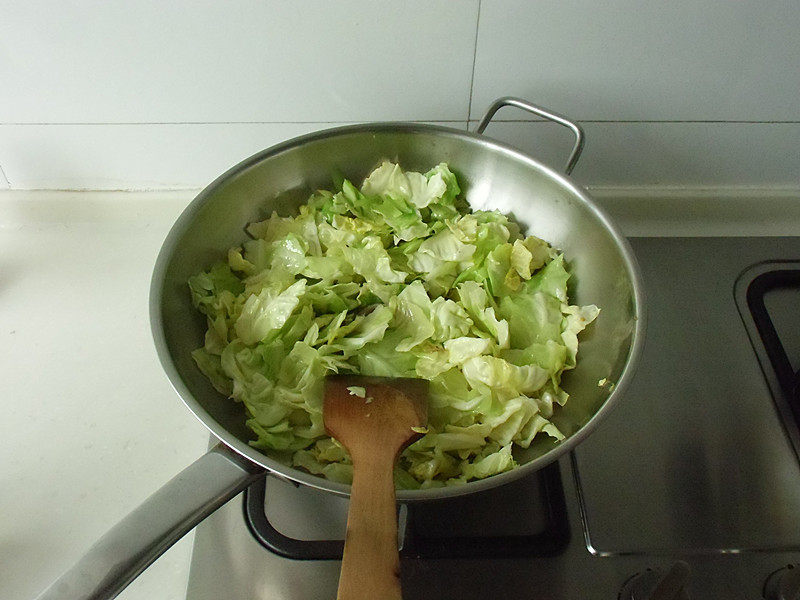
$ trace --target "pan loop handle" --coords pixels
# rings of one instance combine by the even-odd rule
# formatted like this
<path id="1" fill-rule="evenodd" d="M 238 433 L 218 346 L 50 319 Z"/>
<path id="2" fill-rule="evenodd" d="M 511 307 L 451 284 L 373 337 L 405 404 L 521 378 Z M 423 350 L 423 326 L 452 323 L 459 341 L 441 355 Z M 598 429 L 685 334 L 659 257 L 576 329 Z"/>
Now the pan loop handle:
<path id="1" fill-rule="evenodd" d="M 482 134 L 497 111 L 504 106 L 513 106 L 524 110 L 568 128 L 572 131 L 575 137 L 575 141 L 571 152 L 564 168 L 565 174 L 569 175 L 572 171 L 579 158 L 584 146 L 584 133 L 581 127 L 575 122 L 562 115 L 519 98 L 511 97 L 502 97 L 493 102 L 477 126 L 476 133 Z"/>

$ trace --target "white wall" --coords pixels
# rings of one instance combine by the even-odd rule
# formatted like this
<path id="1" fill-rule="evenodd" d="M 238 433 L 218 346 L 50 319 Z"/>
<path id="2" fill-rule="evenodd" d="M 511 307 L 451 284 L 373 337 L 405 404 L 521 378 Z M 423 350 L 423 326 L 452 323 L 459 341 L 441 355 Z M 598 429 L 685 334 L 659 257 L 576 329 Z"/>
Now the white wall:
<path id="1" fill-rule="evenodd" d="M 638 2 L 633 0 L 420 0 L 401 2 L 357 0 L 236 1 L 0 0 L 0 187 L 102 189 L 202 187 L 231 165 L 276 141 L 337 124 L 375 120 L 436 121 L 460 128 L 473 127 L 493 98 L 512 93 L 581 120 L 587 132 L 586 152 L 573 175 L 586 185 L 707 185 L 798 186 L 800 179 L 800 3 L 789 0 L 683 0 Z M 561 164 L 570 144 L 568 133 L 556 126 L 529 120 L 523 113 L 511 108 L 502 111 L 486 133 L 514 144 L 553 164 Z"/>

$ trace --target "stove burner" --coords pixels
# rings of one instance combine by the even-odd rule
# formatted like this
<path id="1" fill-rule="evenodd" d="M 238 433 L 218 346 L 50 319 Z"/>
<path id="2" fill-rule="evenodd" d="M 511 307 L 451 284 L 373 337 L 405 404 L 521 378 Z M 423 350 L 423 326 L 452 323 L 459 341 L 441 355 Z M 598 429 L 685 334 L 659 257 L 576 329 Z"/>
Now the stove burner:
<path id="1" fill-rule="evenodd" d="M 498 488 L 462 497 L 406 505 L 408 510 L 401 552 L 401 558 L 421 559 L 438 558 L 507 558 L 549 556 L 561 552 L 569 543 L 569 530 L 564 495 L 558 464 L 554 463 L 538 472 Z M 280 524 L 274 524 L 268 519 L 265 501 L 269 503 L 267 491 L 270 482 L 269 476 L 252 484 L 246 491 L 244 501 L 245 520 L 252 535 L 263 547 L 280 556 L 301 560 L 340 560 L 345 541 L 336 539 L 314 540 L 299 540 L 283 534 L 279 529 Z M 498 506 L 503 506 L 503 512 L 514 511 L 507 498 L 520 498 L 520 520 L 516 529 L 519 533 L 497 534 L 491 523 L 483 531 L 480 520 L 491 520 L 491 514 L 496 513 Z M 304 488 L 297 487 L 297 493 L 304 493 Z M 524 522 L 526 516 L 531 517 L 529 524 Z"/>

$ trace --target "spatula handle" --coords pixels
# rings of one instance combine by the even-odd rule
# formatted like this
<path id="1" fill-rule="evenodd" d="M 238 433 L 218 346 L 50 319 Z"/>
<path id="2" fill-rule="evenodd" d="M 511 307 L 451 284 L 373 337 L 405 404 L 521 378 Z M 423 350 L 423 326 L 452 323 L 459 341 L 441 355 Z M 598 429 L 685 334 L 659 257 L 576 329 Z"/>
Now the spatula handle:
<path id="1" fill-rule="evenodd" d="M 360 457 L 354 455 L 354 475 L 350 501 L 343 559 L 338 591 L 338 600 L 402 600 L 399 572 L 396 502 L 393 469 L 396 453 L 390 449 L 375 455 Z"/>

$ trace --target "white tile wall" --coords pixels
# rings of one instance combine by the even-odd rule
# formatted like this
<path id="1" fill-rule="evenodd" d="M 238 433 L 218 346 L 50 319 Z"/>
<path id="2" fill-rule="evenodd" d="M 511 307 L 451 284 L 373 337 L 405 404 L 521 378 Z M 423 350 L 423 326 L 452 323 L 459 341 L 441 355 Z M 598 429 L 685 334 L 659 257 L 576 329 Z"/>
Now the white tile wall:
<path id="1" fill-rule="evenodd" d="M 800 120 L 800 4 L 791 0 L 735 1 L 672 0 L 668 2 L 633 0 L 594 1 L 590 0 L 482 0 L 476 57 L 471 118 L 479 118 L 482 111 L 498 95 L 518 95 L 532 99 L 581 120 Z"/>
<path id="2" fill-rule="evenodd" d="M 369 2 L 365 0 L 246 0 L 236 1 L 84 0 L 76 2 L 0 0 L 0 81 L 5 81 L 0 96 L 1 123 L 56 123 L 350 121 L 390 119 L 427 120 L 464 119 L 467 111 L 478 5 L 478 1 L 416 0 L 401 2 Z"/>
<path id="3" fill-rule="evenodd" d="M 340 123 L 379 120 L 439 121 L 463 127 L 468 116 L 477 120 L 496 96 L 518 95 L 582 121 L 589 138 L 586 155 L 574 175 L 587 185 L 800 185 L 797 148 L 800 144 L 800 3 L 790 0 L 675 0 L 671 2 L 632 0 L 416 0 L 400 3 L 359 0 L 242 0 L 235 2 L 84 0 L 77 2 L 0 0 L 0 188 L 138 189 L 201 186 L 243 158 L 279 140 Z M 535 123 L 517 109 L 503 109 L 491 134 L 560 161 L 566 139 L 552 126 Z"/>
<path id="4" fill-rule="evenodd" d="M 172 188 L 202 187 L 237 162 L 277 142 L 316 129 L 310 124 L 208 124 L 77 125 L 0 125 L 0 159 L 14 188 L 34 189 L 45 188 L 85 189 Z"/>
<path id="5" fill-rule="evenodd" d="M 800 124 L 744 123 L 589 123 L 582 124 L 586 135 L 585 148 L 571 177 L 586 186 L 632 186 L 649 185 L 672 186 L 800 186 L 800 153 L 797 149 L 800 138 Z M 548 165 L 561 170 L 572 146 L 572 133 L 557 125 L 540 122 L 496 122 L 490 124 L 485 133 L 521 149 Z"/>
<path id="6" fill-rule="evenodd" d="M 338 123 L 263 123 L 259 124 L 162 124 L 118 125 L 0 125 L 0 162 L 7 171 L 13 188 L 30 189 L 153 189 L 203 187 L 236 163 L 276 143 L 316 130 L 334 127 Z M 465 127 L 467 121 L 442 123 L 452 127 Z"/>

